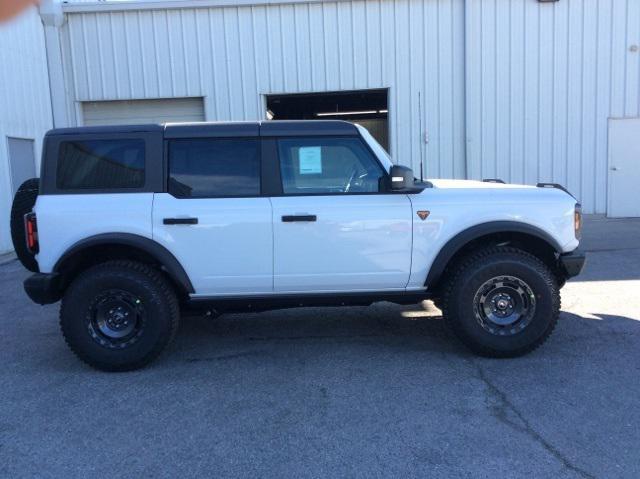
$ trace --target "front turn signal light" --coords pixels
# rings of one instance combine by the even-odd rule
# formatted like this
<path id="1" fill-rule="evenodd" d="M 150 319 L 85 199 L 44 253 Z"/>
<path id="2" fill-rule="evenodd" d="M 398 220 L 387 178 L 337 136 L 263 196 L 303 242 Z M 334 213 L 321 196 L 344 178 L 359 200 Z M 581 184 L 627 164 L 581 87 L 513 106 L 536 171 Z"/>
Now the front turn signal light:
<path id="1" fill-rule="evenodd" d="M 582 229 L 582 208 L 580 203 L 576 203 L 574 213 L 574 226 L 575 236 L 577 240 L 581 239 Z"/>

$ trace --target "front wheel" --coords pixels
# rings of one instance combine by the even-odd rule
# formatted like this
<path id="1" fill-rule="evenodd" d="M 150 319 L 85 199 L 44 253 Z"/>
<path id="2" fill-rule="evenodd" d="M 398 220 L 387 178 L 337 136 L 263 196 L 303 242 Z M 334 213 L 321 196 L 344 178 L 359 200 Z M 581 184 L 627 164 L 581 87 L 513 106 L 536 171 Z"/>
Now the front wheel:
<path id="1" fill-rule="evenodd" d="M 537 348 L 549 337 L 558 320 L 560 305 L 559 288 L 554 275 L 544 263 L 529 253 L 511 247 L 494 247 L 475 252 L 459 263 L 445 286 L 442 300 L 443 314 L 457 336 L 473 351 L 481 355 L 491 357 L 514 357 L 523 355 Z"/>
<path id="2" fill-rule="evenodd" d="M 95 266 L 80 274 L 68 288 L 63 298 L 60 314 L 60 325 L 66 341 L 73 352 L 82 360 L 94 368 L 107 371 L 125 371 L 141 368 L 157 357 L 173 339 L 178 328 L 179 310 L 177 298 L 169 282 L 161 273 L 148 265 L 129 261 L 114 261 Z"/>

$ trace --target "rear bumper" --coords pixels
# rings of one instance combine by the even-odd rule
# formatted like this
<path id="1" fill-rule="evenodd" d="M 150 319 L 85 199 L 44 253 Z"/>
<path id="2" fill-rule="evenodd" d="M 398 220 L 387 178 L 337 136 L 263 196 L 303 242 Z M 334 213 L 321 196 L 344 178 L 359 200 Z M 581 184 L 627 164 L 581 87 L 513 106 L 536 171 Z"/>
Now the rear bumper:
<path id="1" fill-rule="evenodd" d="M 60 300 L 62 295 L 60 285 L 60 275 L 56 273 L 52 273 L 48 274 L 44 273 L 36 273 L 28 277 L 24 282 L 24 287 L 25 291 L 31 300 L 36 303 L 42 305 L 54 303 Z"/>
<path id="2" fill-rule="evenodd" d="M 577 249 L 569 253 L 563 254 L 560 257 L 560 264 L 567 278 L 570 278 L 579 275 L 582 271 L 584 267 L 586 260 L 586 254 L 580 250 Z"/>

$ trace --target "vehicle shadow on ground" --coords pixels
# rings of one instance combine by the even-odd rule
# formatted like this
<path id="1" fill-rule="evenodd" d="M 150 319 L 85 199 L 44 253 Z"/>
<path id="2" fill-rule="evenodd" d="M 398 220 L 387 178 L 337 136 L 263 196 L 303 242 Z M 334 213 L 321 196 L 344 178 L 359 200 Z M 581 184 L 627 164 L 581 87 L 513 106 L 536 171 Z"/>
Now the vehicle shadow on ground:
<path id="1" fill-rule="evenodd" d="M 329 308 L 300 308 L 271 311 L 261 313 L 225 314 L 215 318 L 200 316 L 188 316 L 183 319 L 174 350 L 181 354 L 197 357 L 210 356 L 216 345 L 242 345 L 247 346 L 268 343 L 281 343 L 285 348 L 287 343 L 323 343 L 327 349 L 333 344 L 349 344 L 376 343 L 382 346 L 402 342 L 406 347 L 408 342 L 416 348 L 457 354 L 466 353 L 448 330 L 439 310 L 434 307 L 431 302 L 427 301 L 420 305 L 400 306 L 388 303 L 378 303 L 368 307 Z"/>
<path id="2" fill-rule="evenodd" d="M 473 357 L 472 353 L 463 346 L 448 328 L 438 309 L 428 300 L 420 305 L 402 307 L 386 303 L 380 303 L 367 307 L 293 309 L 247 314 L 226 314 L 213 319 L 193 316 L 183 318 L 182 326 L 170 357 L 189 362 L 225 360 L 233 359 L 239 349 L 249 353 L 256 348 L 266 345 L 277 350 L 292 348 L 294 343 L 319 346 L 326 352 L 341 350 L 350 346 L 374 345 L 382 351 L 389 350 L 418 351 L 422 353 L 463 358 Z M 601 340 L 603 334 L 628 334 L 631 328 L 640 327 L 640 321 L 627 317 L 604 314 L 584 316 L 563 311 L 555 331 L 548 343 L 549 351 L 562 350 L 570 343 L 571 350 L 580 350 L 584 347 L 604 346 Z M 538 351 L 547 351 L 546 344 Z"/>

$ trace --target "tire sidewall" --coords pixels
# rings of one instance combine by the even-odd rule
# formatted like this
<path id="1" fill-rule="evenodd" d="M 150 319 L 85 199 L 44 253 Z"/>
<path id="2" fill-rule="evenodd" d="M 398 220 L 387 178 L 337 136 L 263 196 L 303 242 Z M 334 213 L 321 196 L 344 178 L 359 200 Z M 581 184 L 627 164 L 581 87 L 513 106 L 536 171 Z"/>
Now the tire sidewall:
<path id="1" fill-rule="evenodd" d="M 97 267 L 83 274 L 74 281 L 65 294 L 62 307 L 61 322 L 63 333 L 72 349 L 85 361 L 101 369 L 112 370 L 121 370 L 132 369 L 149 361 L 159 353 L 169 341 L 171 336 L 171 309 L 168 302 L 152 279 L 136 271 L 118 267 L 104 268 Z M 142 302 L 145 312 L 144 328 L 140 337 L 135 343 L 123 349 L 112 349 L 101 345 L 92 338 L 87 325 L 91 318 L 92 306 L 99 294 L 111 289 L 124 290 L 138 297 Z"/>
<path id="2" fill-rule="evenodd" d="M 545 336 L 554 323 L 555 311 L 554 296 L 557 290 L 552 277 L 534 263 L 526 259 L 507 254 L 499 254 L 475 263 L 462 273 L 453 289 L 450 309 L 455 320 L 453 325 L 456 332 L 468 344 L 476 344 L 496 352 L 508 354 L 525 350 Z M 474 298 L 480 287 L 487 281 L 498 276 L 513 276 L 525 282 L 531 289 L 536 298 L 535 312 L 529 324 L 521 331 L 512 335 L 495 335 L 484 329 L 475 316 L 474 307 Z"/>
<path id="3" fill-rule="evenodd" d="M 27 270 L 34 272 L 39 272 L 38 264 L 33 253 L 30 252 L 27 247 L 24 220 L 24 215 L 32 211 L 37 199 L 39 192 L 39 183 L 37 179 L 28 179 L 18 189 L 15 194 L 12 204 L 10 216 L 10 229 L 13 246 L 16 254 L 19 260 Z"/>

